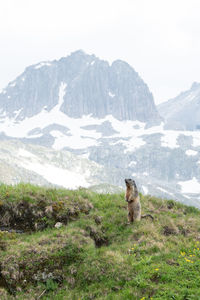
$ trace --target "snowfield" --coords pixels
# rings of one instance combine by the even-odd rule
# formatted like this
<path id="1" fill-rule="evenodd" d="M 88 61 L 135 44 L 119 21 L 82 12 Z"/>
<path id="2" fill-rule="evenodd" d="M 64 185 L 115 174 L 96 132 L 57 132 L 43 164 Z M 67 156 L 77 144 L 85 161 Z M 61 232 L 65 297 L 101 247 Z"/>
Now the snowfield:
<path id="1" fill-rule="evenodd" d="M 59 89 L 59 99 L 58 103 L 51 111 L 47 111 L 44 106 L 42 111 L 33 117 L 27 118 L 21 121 L 16 120 L 22 109 L 15 111 L 15 117 L 11 119 L 6 116 L 5 112 L 1 112 L 0 117 L 0 132 L 5 134 L 7 136 L 15 138 L 27 138 L 29 139 L 42 137 L 43 135 L 42 130 L 52 124 L 59 125 L 66 127 L 66 134 L 58 131 L 52 130 L 50 134 L 56 139 L 52 148 L 59 150 L 66 147 L 74 149 L 83 149 L 91 146 L 95 146 L 99 145 L 99 140 L 102 138 L 107 138 L 102 135 L 102 133 L 95 130 L 87 130 L 83 128 L 86 126 L 101 126 L 106 120 L 110 123 L 113 129 L 117 133 L 112 134 L 112 138 L 118 138 L 118 141 L 112 143 L 121 144 L 126 148 L 125 152 L 132 152 L 146 144 L 143 138 L 144 135 L 161 134 L 161 146 L 173 149 L 178 148 L 177 140 L 179 136 L 191 136 L 193 140 L 193 147 L 200 147 L 200 136 L 199 132 L 192 131 L 181 131 L 163 130 L 164 124 L 158 126 L 154 126 L 149 128 L 145 128 L 146 124 L 138 121 L 120 121 L 110 115 L 106 116 L 105 118 L 99 119 L 92 117 L 92 115 L 85 115 L 80 118 L 72 118 L 63 113 L 61 109 L 64 100 L 63 99 L 67 89 L 67 83 L 62 82 Z M 197 151 L 190 149 L 186 151 L 186 155 L 196 155 Z M 40 133 L 34 134 L 29 133 L 36 129 L 40 131 Z"/>

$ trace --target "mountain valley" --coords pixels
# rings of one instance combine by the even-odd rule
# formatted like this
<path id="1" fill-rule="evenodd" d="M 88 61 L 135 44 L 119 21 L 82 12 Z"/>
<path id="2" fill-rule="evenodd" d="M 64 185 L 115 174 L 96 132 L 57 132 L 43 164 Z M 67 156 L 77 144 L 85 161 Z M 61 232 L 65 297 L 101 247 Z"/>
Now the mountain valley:
<path id="1" fill-rule="evenodd" d="M 0 181 L 8 183 L 14 183 L 22 180 L 26 182 L 50 184 L 72 188 L 82 185 L 86 187 L 106 183 L 124 188 L 124 177 L 134 177 L 142 193 L 177 200 L 200 208 L 200 135 L 198 129 L 198 110 L 199 84 L 193 85 L 192 90 L 195 101 L 189 101 L 190 105 L 196 112 L 195 126 L 186 125 L 188 106 L 185 106 L 185 118 L 179 119 L 179 107 L 183 110 L 184 106 L 180 104 L 185 96 L 185 104 L 190 96 L 188 92 L 184 93 L 176 100 L 159 105 L 157 110 L 153 97 L 148 87 L 131 66 L 122 61 L 116 61 L 110 64 L 82 51 L 76 51 L 69 56 L 56 61 L 40 63 L 29 67 L 0 93 L 0 153 L 8 152 L 6 157 L 2 155 L 1 168 L 8 170 L 6 176 L 9 180 L 2 176 Z M 77 175 L 77 185 L 68 180 L 73 170 L 75 178 Z M 37 159 L 25 152 L 30 152 L 30 147 Z M 9 168 L 7 158 L 10 157 Z M 10 172 L 15 175 L 9 177 Z M 58 171 L 60 176 L 55 176 Z"/>

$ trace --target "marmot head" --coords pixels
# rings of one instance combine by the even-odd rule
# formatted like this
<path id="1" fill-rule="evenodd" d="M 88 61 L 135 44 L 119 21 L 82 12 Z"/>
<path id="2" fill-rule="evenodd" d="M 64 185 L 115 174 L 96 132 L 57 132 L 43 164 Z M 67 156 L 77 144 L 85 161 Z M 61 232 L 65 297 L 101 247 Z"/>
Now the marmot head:
<path id="1" fill-rule="evenodd" d="M 132 179 L 125 179 L 125 183 L 128 188 L 131 187 L 137 188 L 136 187 L 136 185 L 134 180 Z"/>

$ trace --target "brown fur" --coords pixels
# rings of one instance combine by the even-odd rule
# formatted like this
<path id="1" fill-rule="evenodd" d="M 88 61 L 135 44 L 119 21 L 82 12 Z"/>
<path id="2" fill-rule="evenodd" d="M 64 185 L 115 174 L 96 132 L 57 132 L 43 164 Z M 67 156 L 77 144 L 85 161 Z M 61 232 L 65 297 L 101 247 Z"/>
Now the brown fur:
<path id="1" fill-rule="evenodd" d="M 137 187 L 134 181 L 130 179 L 125 179 L 126 185 L 126 191 L 125 198 L 128 203 L 128 222 L 140 221 L 141 219 L 141 207 L 139 194 L 137 188 Z"/>
<path id="2" fill-rule="evenodd" d="M 128 222 L 131 223 L 135 221 L 140 221 L 141 219 L 142 218 L 149 217 L 153 220 L 154 218 L 149 214 L 145 215 L 141 215 L 141 207 L 140 198 L 137 187 L 134 180 L 130 179 L 125 179 L 126 186 L 126 190 L 125 199 L 128 203 L 127 207 L 128 211 Z"/>

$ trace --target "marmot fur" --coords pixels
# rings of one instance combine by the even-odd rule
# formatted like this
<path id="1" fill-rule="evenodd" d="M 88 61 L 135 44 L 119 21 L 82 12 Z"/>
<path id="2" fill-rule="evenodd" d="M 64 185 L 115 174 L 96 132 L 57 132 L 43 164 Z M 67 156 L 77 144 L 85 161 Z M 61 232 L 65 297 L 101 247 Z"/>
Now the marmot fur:
<path id="1" fill-rule="evenodd" d="M 136 185 L 135 181 L 131 179 L 125 179 L 126 186 L 126 190 L 125 199 L 128 203 L 128 222 L 131 223 L 134 221 L 140 221 L 142 217 L 143 218 L 144 218 L 148 216 L 152 218 L 153 220 L 153 218 L 150 214 L 141 216 L 141 206 L 139 193 Z"/>

